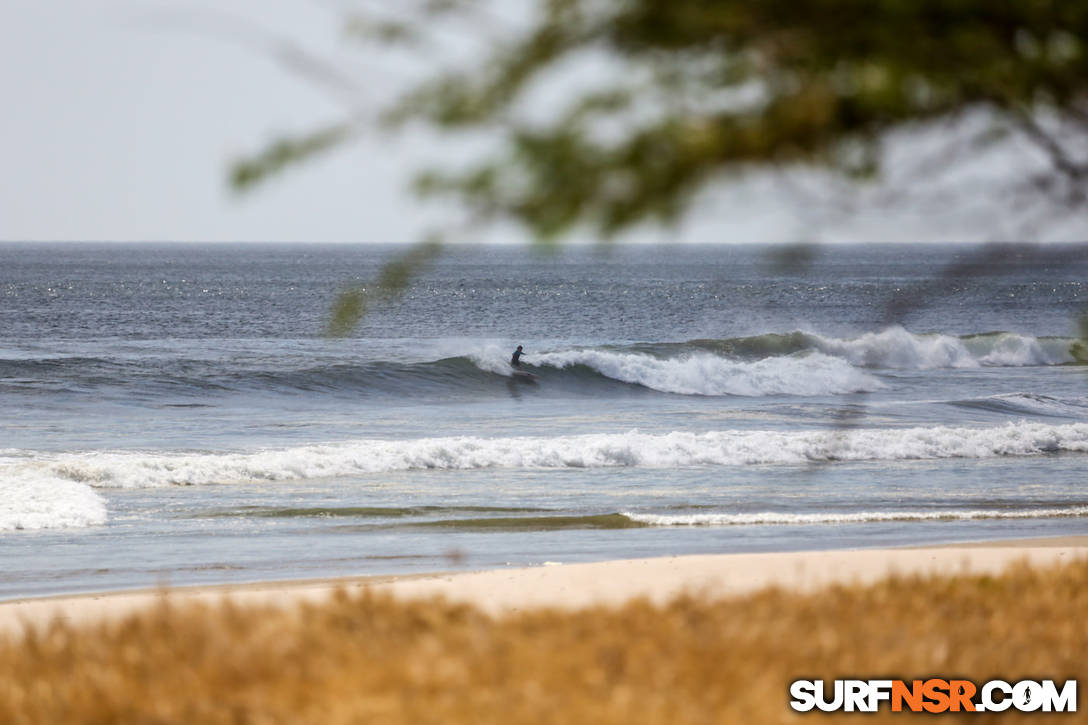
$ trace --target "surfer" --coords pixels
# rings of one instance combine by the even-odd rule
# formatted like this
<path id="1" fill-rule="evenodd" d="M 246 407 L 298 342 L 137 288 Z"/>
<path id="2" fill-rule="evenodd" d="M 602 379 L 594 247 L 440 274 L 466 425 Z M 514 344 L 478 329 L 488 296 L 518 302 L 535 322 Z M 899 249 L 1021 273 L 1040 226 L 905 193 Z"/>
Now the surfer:
<path id="1" fill-rule="evenodd" d="M 520 359 L 523 355 L 523 346 L 518 345 L 516 349 L 513 353 L 510 362 L 511 366 L 516 368 L 520 366 Z"/>

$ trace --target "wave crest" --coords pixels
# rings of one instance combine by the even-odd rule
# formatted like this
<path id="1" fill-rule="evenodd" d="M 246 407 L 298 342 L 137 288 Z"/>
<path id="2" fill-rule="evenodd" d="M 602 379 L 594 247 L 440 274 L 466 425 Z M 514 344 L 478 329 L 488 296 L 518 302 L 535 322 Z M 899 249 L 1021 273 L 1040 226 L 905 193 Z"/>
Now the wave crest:
<path id="1" fill-rule="evenodd" d="M 533 359 L 533 365 L 562 369 L 583 366 L 611 379 L 668 393 L 713 396 L 727 395 L 757 397 L 773 395 L 811 396 L 876 391 L 884 386 L 874 377 L 851 366 L 848 362 L 817 353 L 798 357 L 771 357 L 752 362 L 730 360 L 713 354 L 699 353 L 664 359 L 646 354 L 587 349 L 539 354 Z"/>
<path id="2" fill-rule="evenodd" d="M 297 480 L 411 470 L 467 470 L 493 468 L 580 468 L 635 467 L 663 468 L 876 460 L 913 460 L 1037 455 L 1058 452 L 1088 452 L 1088 422 L 1057 425 L 1023 422 L 988 428 L 896 428 L 859 430 L 763 431 L 733 430 L 700 433 L 674 432 L 657 434 L 630 432 L 547 437 L 480 438 L 467 436 L 397 440 L 371 439 L 240 453 L 93 452 L 16 460 L 0 472 L 5 477 L 34 476 L 103 488 L 140 488 L 161 486 Z"/>
<path id="3" fill-rule="evenodd" d="M 856 430 L 675 432 L 656 434 L 632 432 L 548 437 L 481 438 L 453 437 L 406 440 L 362 440 L 249 452 L 153 452 L 125 451 L 48 454 L 17 450 L 0 462 L 0 530 L 87 526 L 106 522 L 106 506 L 94 488 L 146 488 L 168 486 L 303 480 L 411 470 L 542 469 L 628 467 L 669 468 L 847 461 L 882 461 L 957 458 L 975 459 L 1066 452 L 1088 453 L 1088 423 L 1056 425 L 1022 422 L 989 428 L 924 428 Z"/>
<path id="4" fill-rule="evenodd" d="M 915 369 L 1035 366 L 1060 364 L 1072 361 L 1067 342 L 1059 339 L 1049 341 L 1008 332 L 968 336 L 963 338 L 942 334 L 913 334 L 899 326 L 894 326 L 877 333 L 869 333 L 853 339 L 839 339 L 812 335 L 813 343 L 823 353 L 847 360 L 854 365 L 872 368 Z"/>

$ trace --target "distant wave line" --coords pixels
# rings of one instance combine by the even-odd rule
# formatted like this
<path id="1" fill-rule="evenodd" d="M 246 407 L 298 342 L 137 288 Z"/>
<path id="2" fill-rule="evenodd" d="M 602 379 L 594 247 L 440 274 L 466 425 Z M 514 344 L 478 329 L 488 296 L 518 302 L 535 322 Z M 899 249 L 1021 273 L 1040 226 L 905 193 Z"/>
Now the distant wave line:
<path id="1" fill-rule="evenodd" d="M 1000 510 L 879 511 L 802 513 L 776 512 L 736 513 L 706 513 L 682 515 L 666 515 L 623 512 L 624 516 L 636 522 L 651 526 L 669 527 L 688 526 L 694 527 L 707 526 L 782 525 L 833 524 L 905 521 L 959 521 L 1015 519 L 1068 518 L 1088 517 L 1088 504 L 1060 508 Z"/>

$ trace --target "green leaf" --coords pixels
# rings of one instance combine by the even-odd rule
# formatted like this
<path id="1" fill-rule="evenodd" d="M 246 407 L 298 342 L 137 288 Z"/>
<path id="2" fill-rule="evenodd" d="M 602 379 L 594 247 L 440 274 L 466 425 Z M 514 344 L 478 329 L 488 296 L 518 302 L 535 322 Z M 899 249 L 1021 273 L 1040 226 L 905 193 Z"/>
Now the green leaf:
<path id="1" fill-rule="evenodd" d="M 303 136 L 277 139 L 256 155 L 235 161 L 231 167 L 230 180 L 232 187 L 239 192 L 249 191 L 286 168 L 303 162 L 340 144 L 350 137 L 353 127 L 348 124 L 337 124 Z"/>

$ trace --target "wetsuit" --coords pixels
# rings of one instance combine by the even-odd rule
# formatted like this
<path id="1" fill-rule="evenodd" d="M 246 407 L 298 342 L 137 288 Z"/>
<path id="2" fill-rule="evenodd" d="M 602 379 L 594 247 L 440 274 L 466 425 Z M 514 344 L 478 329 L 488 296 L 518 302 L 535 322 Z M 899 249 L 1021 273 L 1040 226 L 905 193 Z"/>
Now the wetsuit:
<path id="1" fill-rule="evenodd" d="M 514 367 L 520 367 L 520 357 L 524 354 L 521 349 L 517 349 L 513 354 L 511 358 L 510 364 Z"/>

